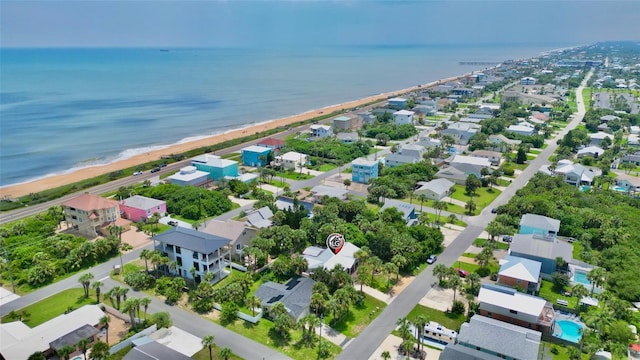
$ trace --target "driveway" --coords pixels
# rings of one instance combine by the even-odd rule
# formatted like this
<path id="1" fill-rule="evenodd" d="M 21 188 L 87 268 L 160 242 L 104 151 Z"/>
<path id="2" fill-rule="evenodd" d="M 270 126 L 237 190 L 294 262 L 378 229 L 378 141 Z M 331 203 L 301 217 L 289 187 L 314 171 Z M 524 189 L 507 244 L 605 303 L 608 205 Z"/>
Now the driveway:
<path id="1" fill-rule="evenodd" d="M 191 224 L 187 222 L 180 220 L 172 218 L 171 219 L 171 215 L 169 215 L 164 217 L 159 220 L 159 223 L 167 225 L 169 221 L 174 221 L 178 223 L 178 226 L 186 228 L 191 229 L 193 228 Z"/>

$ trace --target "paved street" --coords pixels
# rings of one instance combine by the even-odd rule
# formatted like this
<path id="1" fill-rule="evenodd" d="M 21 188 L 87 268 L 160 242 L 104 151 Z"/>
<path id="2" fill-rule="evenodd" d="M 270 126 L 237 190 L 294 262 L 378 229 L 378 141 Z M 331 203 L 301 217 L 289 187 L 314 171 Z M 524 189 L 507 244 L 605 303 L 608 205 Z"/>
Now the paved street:
<path id="1" fill-rule="evenodd" d="M 437 281 L 428 267 L 427 270 L 419 274 L 409 287 L 399 294 L 367 328 L 345 348 L 337 358 L 347 360 L 365 358 L 369 358 L 375 350 L 395 328 L 397 319 L 405 317 Z M 556 150 L 557 144 L 553 138 L 548 145 L 536 159 L 532 161 L 522 174 L 489 205 L 482 212 L 479 216 L 467 218 L 467 227 L 443 252 L 438 258 L 438 262 L 450 266 L 458 259 L 481 233 L 488 223 L 495 218 L 495 214 L 491 214 L 491 208 L 507 203 L 517 190 L 525 186 L 542 165 L 549 164 L 549 156 Z M 583 120 L 585 109 L 581 96 L 578 96 L 578 112 L 569 125 L 557 137 L 562 138 L 568 131 L 576 127 Z M 583 88 L 594 71 L 590 71 L 577 91 L 580 95 Z"/>

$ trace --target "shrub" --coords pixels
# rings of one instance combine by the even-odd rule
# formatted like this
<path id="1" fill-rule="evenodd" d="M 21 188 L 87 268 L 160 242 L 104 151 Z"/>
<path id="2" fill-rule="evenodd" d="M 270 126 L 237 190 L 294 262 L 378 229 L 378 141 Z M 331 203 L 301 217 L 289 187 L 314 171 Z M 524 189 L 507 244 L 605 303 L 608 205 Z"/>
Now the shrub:
<path id="1" fill-rule="evenodd" d="M 550 351 L 552 354 L 557 355 L 558 355 L 560 351 L 559 350 L 556 346 L 553 346 Z"/>
<path id="2" fill-rule="evenodd" d="M 515 167 L 511 165 L 504 165 L 502 169 L 504 175 L 509 176 L 513 176 L 515 173 Z"/>
<path id="3" fill-rule="evenodd" d="M 478 268 L 475 272 L 481 277 L 486 277 L 490 275 L 491 271 L 490 269 L 486 267 L 481 267 L 483 268 Z"/>
<path id="4" fill-rule="evenodd" d="M 461 301 L 456 300 L 453 304 L 452 309 L 452 313 L 455 314 L 464 314 L 465 310 L 465 306 L 463 302 Z"/>
<path id="5" fill-rule="evenodd" d="M 140 272 L 130 272 L 125 274 L 124 278 L 124 282 L 128 285 L 132 287 L 135 291 L 151 288 L 154 284 L 154 278 L 150 275 Z"/>
<path id="6" fill-rule="evenodd" d="M 221 315 L 220 313 L 221 320 L 225 323 L 230 323 L 234 322 L 237 318 L 237 313 L 239 309 L 237 304 L 231 302 L 227 302 L 222 305 Z"/>

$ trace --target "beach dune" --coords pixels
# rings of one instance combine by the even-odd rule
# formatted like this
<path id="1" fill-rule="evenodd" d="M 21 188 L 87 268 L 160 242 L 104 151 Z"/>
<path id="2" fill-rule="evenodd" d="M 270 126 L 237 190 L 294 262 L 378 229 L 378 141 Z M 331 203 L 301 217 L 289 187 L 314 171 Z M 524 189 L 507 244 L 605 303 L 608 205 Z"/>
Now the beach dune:
<path id="1" fill-rule="evenodd" d="M 43 178 L 18 184 L 10 185 L 0 188 L 0 196 L 13 199 L 26 195 L 88 179 L 111 172 L 120 170 L 160 159 L 162 155 L 182 153 L 191 150 L 246 136 L 317 117 L 322 113 L 326 114 L 363 105 L 375 101 L 381 101 L 389 97 L 436 85 L 441 82 L 452 81 L 469 74 L 465 74 L 425 84 L 389 92 L 339 104 L 333 105 L 299 114 L 266 122 L 216 135 L 188 142 L 171 145 L 163 149 L 137 155 L 130 158 L 117 161 L 107 164 L 82 168 L 66 174 L 51 175 Z"/>

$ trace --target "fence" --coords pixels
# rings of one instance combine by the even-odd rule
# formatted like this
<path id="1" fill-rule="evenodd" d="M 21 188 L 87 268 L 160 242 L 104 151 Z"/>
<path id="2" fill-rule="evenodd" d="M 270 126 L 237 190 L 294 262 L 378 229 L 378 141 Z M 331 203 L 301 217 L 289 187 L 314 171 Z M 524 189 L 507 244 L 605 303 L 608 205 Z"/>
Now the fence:
<path id="1" fill-rule="evenodd" d="M 255 324 L 263 317 L 263 309 L 259 308 L 255 310 L 257 314 L 254 316 L 249 315 L 244 313 L 240 311 L 237 312 L 237 316 L 241 319 L 252 323 Z M 222 310 L 222 306 L 218 303 L 214 303 L 213 307 L 217 310 L 220 311 Z"/>
<path id="2" fill-rule="evenodd" d="M 147 336 L 157 331 L 157 327 L 155 324 L 137 333 L 131 337 L 126 339 L 110 348 L 110 354 L 115 354 L 115 353 L 132 344 L 134 340 L 142 337 Z"/>

